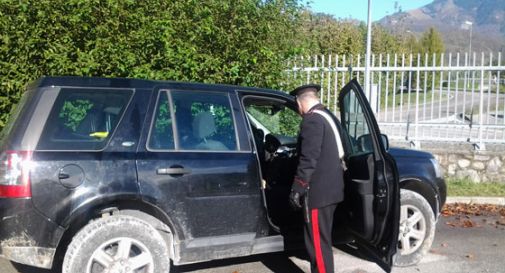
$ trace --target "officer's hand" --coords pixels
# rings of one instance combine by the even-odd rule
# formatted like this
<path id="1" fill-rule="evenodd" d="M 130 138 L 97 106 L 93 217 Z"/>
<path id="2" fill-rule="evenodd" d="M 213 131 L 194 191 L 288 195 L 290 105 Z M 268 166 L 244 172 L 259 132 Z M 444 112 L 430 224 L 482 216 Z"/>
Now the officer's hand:
<path id="1" fill-rule="evenodd" d="M 291 190 L 290 197 L 289 195 L 290 204 L 293 209 L 298 210 L 302 208 L 302 198 L 303 196 L 298 192 L 294 190 Z"/>
<path id="2" fill-rule="evenodd" d="M 296 176 L 292 185 L 290 196 L 290 205 L 296 210 L 301 209 L 302 207 L 302 198 L 305 196 L 309 189 L 309 183 L 305 182 Z"/>

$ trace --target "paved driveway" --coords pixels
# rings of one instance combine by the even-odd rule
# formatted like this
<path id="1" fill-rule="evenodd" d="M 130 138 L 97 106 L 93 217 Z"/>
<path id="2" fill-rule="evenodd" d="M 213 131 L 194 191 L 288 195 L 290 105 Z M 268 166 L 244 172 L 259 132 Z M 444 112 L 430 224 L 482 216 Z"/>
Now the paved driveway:
<path id="1" fill-rule="evenodd" d="M 505 226 L 496 222 L 505 220 L 499 216 L 482 216 L 469 218 L 463 217 L 458 219 L 454 216 L 449 217 L 442 217 L 438 223 L 436 237 L 431 251 L 418 266 L 393 269 L 393 273 L 409 273 L 428 272 L 451 273 L 492 273 L 505 272 L 505 260 L 503 254 L 505 250 Z M 286 255 L 278 252 L 277 254 L 261 255 L 243 258 L 223 260 L 193 265 L 182 266 L 175 268 L 170 272 L 189 273 L 281 273 L 298 273 L 309 272 L 309 263 L 296 255 Z M 338 273 L 377 273 L 382 272 L 378 266 L 347 255 L 335 249 L 335 263 Z M 47 270 L 41 270 L 18 265 L 13 265 L 8 261 L 0 259 L 0 273 L 53 273 Z M 464 227 L 467 220 L 471 220 L 474 227 Z"/>

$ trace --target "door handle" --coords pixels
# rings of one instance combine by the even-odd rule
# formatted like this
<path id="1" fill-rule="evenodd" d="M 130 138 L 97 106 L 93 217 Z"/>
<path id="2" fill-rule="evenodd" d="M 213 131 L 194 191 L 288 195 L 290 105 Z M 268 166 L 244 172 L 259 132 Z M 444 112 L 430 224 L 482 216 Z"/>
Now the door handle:
<path id="1" fill-rule="evenodd" d="M 121 145 L 125 147 L 131 147 L 135 145 L 135 142 L 131 141 L 125 141 L 124 143 L 123 141 Z"/>
<path id="2" fill-rule="evenodd" d="M 156 173 L 159 175 L 182 175 L 189 174 L 191 173 L 191 169 L 179 167 L 176 167 L 172 168 L 160 168 L 156 170 Z"/>
<path id="3" fill-rule="evenodd" d="M 59 173 L 58 175 L 58 179 L 62 179 L 61 180 L 70 178 L 70 175 L 65 173 Z"/>

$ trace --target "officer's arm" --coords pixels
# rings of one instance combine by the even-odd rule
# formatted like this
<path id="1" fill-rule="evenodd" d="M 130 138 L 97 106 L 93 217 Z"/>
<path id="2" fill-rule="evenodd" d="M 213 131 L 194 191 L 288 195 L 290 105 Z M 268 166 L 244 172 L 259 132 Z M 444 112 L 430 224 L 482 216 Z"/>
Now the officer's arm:
<path id="1" fill-rule="evenodd" d="M 300 183 L 309 183 L 313 173 L 317 167 L 317 163 L 321 153 L 324 129 L 324 125 L 322 119 L 316 114 L 309 114 L 304 118 L 302 122 L 300 134 L 301 148 L 299 162 L 295 178 L 295 182 Z"/>

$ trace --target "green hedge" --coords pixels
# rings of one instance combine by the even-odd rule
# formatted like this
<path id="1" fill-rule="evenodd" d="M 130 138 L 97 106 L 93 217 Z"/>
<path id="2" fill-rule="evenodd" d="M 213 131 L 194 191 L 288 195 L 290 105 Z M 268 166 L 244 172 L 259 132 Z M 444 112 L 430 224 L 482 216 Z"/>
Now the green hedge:
<path id="1" fill-rule="evenodd" d="M 284 61 L 297 52 L 292 43 L 295 38 L 298 18 L 301 7 L 296 0 L 186 0 L 182 1 L 156 0 L 137 1 L 133 0 L 1 0 L 0 5 L 0 127 L 4 126 L 10 108 L 19 98 L 26 84 L 44 75 L 70 75 L 142 78 L 220 83 L 277 88 L 281 81 Z"/>

